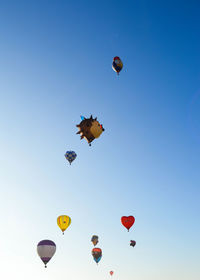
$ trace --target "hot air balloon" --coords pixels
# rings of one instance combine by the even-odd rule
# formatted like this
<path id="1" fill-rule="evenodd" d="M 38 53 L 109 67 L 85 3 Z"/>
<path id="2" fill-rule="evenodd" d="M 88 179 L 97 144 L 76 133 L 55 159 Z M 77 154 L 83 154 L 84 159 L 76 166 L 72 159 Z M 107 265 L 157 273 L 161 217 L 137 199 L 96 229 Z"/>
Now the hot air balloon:
<path id="1" fill-rule="evenodd" d="M 71 223 L 71 219 L 70 217 L 65 215 L 62 215 L 57 218 L 57 223 L 61 230 L 62 230 L 62 231 L 64 235 L 64 231 L 68 228 Z"/>
<path id="2" fill-rule="evenodd" d="M 97 121 L 97 118 L 93 119 L 92 115 L 87 119 L 82 116 L 81 115 L 81 120 L 80 124 L 76 125 L 79 129 L 80 130 L 76 133 L 81 135 L 81 139 L 85 138 L 90 146 L 91 146 L 91 142 L 95 139 L 99 137 L 104 130 L 104 129 L 101 124 Z"/>
<path id="3" fill-rule="evenodd" d="M 94 246 L 96 246 L 98 242 L 98 236 L 97 235 L 93 235 L 91 239 L 92 242 Z"/>
<path id="4" fill-rule="evenodd" d="M 121 216 L 121 221 L 122 225 L 128 229 L 128 232 L 130 228 L 131 228 L 135 221 L 135 218 L 132 216 L 127 216 L 129 217 L 124 216 L 122 218 Z"/>
<path id="5" fill-rule="evenodd" d="M 97 264 L 99 264 L 97 263 L 101 260 L 102 254 L 102 250 L 99 248 L 95 248 L 92 250 L 92 254 L 93 258 Z"/>
<path id="6" fill-rule="evenodd" d="M 110 271 L 110 275 L 112 276 L 114 272 L 112 271 Z"/>
<path id="7" fill-rule="evenodd" d="M 39 256 L 45 265 L 45 267 L 47 267 L 46 264 L 48 263 L 55 253 L 56 249 L 56 245 L 53 241 L 49 240 L 43 240 L 39 242 L 37 246 L 37 252 Z"/>
<path id="8" fill-rule="evenodd" d="M 67 151 L 65 154 L 65 158 L 69 161 L 70 165 L 71 165 L 71 164 L 75 159 L 77 156 L 77 154 L 73 151 Z"/>
<path id="9" fill-rule="evenodd" d="M 130 246 L 134 246 L 133 247 L 136 245 L 136 241 L 132 240 L 130 240 Z"/>
<path id="10" fill-rule="evenodd" d="M 122 69 L 123 68 L 123 64 L 121 60 L 118 56 L 114 57 L 113 60 L 112 67 L 115 72 L 117 72 L 118 76 L 119 74 L 119 73 Z"/>

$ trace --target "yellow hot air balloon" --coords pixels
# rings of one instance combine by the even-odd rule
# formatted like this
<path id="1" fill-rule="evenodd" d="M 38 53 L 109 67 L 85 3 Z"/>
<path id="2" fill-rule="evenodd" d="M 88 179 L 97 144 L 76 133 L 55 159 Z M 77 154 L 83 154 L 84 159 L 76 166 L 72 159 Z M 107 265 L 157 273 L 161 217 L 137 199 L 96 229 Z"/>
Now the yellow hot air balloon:
<path id="1" fill-rule="evenodd" d="M 61 230 L 62 230 L 62 231 L 64 235 L 64 231 L 68 228 L 71 223 L 71 218 L 68 216 L 66 215 L 62 215 L 57 218 L 57 223 Z"/>

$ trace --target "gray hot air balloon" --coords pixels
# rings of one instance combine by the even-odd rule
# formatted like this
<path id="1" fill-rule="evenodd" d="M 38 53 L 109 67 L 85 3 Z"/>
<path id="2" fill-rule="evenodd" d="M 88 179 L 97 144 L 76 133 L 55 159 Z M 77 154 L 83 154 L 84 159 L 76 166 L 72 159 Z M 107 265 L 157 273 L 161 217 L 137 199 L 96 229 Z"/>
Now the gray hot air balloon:
<path id="1" fill-rule="evenodd" d="M 48 263 L 55 253 L 56 249 L 56 245 L 53 241 L 49 240 L 43 240 L 39 242 L 37 246 L 37 252 L 39 256 L 45 265 L 45 267 L 47 267 L 46 264 Z"/>

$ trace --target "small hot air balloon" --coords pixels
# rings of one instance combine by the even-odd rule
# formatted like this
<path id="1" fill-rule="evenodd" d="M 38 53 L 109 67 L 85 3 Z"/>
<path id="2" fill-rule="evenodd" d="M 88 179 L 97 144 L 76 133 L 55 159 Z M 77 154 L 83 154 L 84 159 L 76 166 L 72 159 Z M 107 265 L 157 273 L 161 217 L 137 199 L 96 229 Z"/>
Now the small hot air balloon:
<path id="1" fill-rule="evenodd" d="M 71 164 L 75 159 L 77 156 L 77 154 L 73 151 L 67 151 L 65 154 L 65 158 L 69 161 L 70 165 L 71 165 Z"/>
<path id="2" fill-rule="evenodd" d="M 135 221 L 135 218 L 132 216 L 127 216 L 129 217 L 124 216 L 122 218 L 121 216 L 121 221 L 122 225 L 128 229 L 128 232 L 130 228 L 131 228 Z"/>
<path id="3" fill-rule="evenodd" d="M 97 263 L 101 260 L 102 254 L 102 250 L 99 248 L 94 248 L 92 251 L 92 255 L 96 263 L 99 264 Z"/>
<path id="4" fill-rule="evenodd" d="M 37 246 L 37 252 L 39 256 L 45 265 L 45 267 L 47 267 L 46 264 L 48 263 L 55 253 L 56 249 L 56 245 L 53 241 L 49 240 L 43 240 L 39 242 Z"/>
<path id="5" fill-rule="evenodd" d="M 92 242 L 94 246 L 96 246 L 98 242 L 98 236 L 97 235 L 93 235 L 91 239 Z"/>
<path id="6" fill-rule="evenodd" d="M 123 64 L 121 60 L 118 56 L 114 57 L 113 60 L 112 67 L 115 72 L 117 72 L 118 76 L 119 74 L 119 73 L 122 69 L 123 68 Z"/>
<path id="7" fill-rule="evenodd" d="M 114 272 L 112 271 L 110 271 L 110 275 L 112 276 Z"/>
<path id="8" fill-rule="evenodd" d="M 64 235 L 64 231 L 68 228 L 71 223 L 71 218 L 68 216 L 66 215 L 62 215 L 57 218 L 57 223 L 61 230 L 62 230 L 62 231 Z"/>
<path id="9" fill-rule="evenodd" d="M 97 121 L 97 118 L 93 119 L 92 115 L 87 119 L 82 116 L 81 115 L 81 120 L 82 120 L 79 125 L 75 125 L 79 128 L 79 131 L 76 133 L 81 135 L 81 139 L 85 138 L 90 146 L 91 146 L 91 142 L 95 139 L 99 137 L 104 130 L 104 129 L 101 124 Z"/>
<path id="10" fill-rule="evenodd" d="M 133 247 L 136 245 L 136 241 L 132 240 L 130 240 L 130 246 L 134 246 Z"/>

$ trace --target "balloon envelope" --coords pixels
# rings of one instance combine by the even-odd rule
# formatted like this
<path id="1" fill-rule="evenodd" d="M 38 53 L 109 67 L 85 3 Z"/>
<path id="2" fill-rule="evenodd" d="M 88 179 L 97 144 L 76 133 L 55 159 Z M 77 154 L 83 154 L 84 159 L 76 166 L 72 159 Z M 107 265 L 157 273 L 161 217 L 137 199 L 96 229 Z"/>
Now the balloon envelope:
<path id="1" fill-rule="evenodd" d="M 85 118 L 76 126 L 77 126 L 79 130 L 77 133 L 78 135 L 79 133 L 81 137 L 80 137 L 81 139 L 85 138 L 90 146 L 92 141 L 100 136 L 104 130 L 103 126 L 97 121 L 97 118 L 93 119 L 92 114 L 89 119 Z"/>
<path id="2" fill-rule="evenodd" d="M 112 276 L 114 272 L 112 271 L 110 271 L 110 275 Z"/>
<path id="3" fill-rule="evenodd" d="M 123 64 L 121 60 L 118 56 L 114 57 L 113 60 L 112 67 L 115 72 L 117 72 L 118 75 L 119 73 L 122 69 L 123 68 Z"/>
<path id="4" fill-rule="evenodd" d="M 57 218 L 57 223 L 61 230 L 62 230 L 62 231 L 64 235 L 64 231 L 68 228 L 71 223 L 71 218 L 68 216 L 66 215 L 62 215 Z"/>
<path id="5" fill-rule="evenodd" d="M 37 246 L 37 252 L 39 256 L 45 265 L 45 268 L 47 263 L 48 263 L 55 253 L 56 249 L 56 245 L 53 241 L 49 240 L 43 240 L 39 242 Z"/>
<path id="6" fill-rule="evenodd" d="M 96 246 L 98 242 L 98 236 L 97 235 L 93 235 L 91 239 L 92 242 L 94 246 Z"/>
<path id="7" fill-rule="evenodd" d="M 121 216 L 121 221 L 122 225 L 128 229 L 128 232 L 130 228 L 131 228 L 135 221 L 135 218 L 132 216 L 130 216 L 126 217 L 128 216 L 123 216 L 122 218 Z"/>
<path id="8" fill-rule="evenodd" d="M 133 247 L 136 245 L 136 241 L 132 240 L 130 240 L 130 246 L 134 246 Z"/>
<path id="9" fill-rule="evenodd" d="M 65 158 L 69 161 L 70 165 L 71 165 L 71 164 L 75 159 L 77 156 L 77 154 L 73 151 L 67 151 L 65 154 Z"/>
<path id="10" fill-rule="evenodd" d="M 99 248 L 94 248 L 92 251 L 92 255 L 96 263 L 97 263 L 101 260 L 102 254 L 102 250 Z"/>

